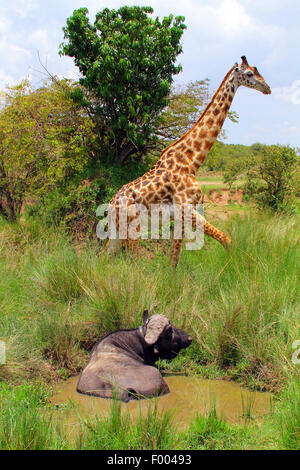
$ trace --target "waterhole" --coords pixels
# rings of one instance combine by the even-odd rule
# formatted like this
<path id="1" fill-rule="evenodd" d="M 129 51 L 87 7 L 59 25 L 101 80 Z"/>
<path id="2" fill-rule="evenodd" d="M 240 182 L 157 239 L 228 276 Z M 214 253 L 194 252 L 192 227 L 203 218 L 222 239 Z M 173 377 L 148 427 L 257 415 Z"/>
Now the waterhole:
<path id="1" fill-rule="evenodd" d="M 218 415 L 223 417 L 229 423 L 241 423 L 248 419 L 257 419 L 261 418 L 270 412 L 271 400 L 271 394 L 263 392 L 253 392 L 241 387 L 239 384 L 223 380 L 209 380 L 186 376 L 178 375 L 164 377 L 170 389 L 170 393 L 156 399 L 138 400 L 133 400 L 126 404 L 121 404 L 122 411 L 127 410 L 132 418 L 138 417 L 141 411 L 145 416 L 149 408 L 149 403 L 156 400 L 158 411 L 167 411 L 172 413 L 173 422 L 186 426 L 194 419 L 197 414 L 207 414 L 215 406 Z M 86 416 L 109 416 L 112 400 L 84 395 L 75 392 L 79 376 L 75 376 L 57 386 L 57 390 L 51 401 L 59 408 L 69 403 L 75 405 L 74 409 Z"/>

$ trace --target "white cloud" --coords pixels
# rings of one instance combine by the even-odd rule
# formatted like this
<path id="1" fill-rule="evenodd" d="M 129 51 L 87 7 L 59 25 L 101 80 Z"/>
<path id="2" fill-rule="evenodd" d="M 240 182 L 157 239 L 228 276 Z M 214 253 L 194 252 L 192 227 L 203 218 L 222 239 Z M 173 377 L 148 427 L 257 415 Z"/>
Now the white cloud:
<path id="1" fill-rule="evenodd" d="M 74 67 L 66 71 L 62 74 L 60 73 L 56 74 L 59 79 L 63 79 L 66 78 L 72 80 L 78 81 L 81 77 L 80 72 L 79 74 L 78 70 Z"/>
<path id="2" fill-rule="evenodd" d="M 15 85 L 17 82 L 12 76 L 8 74 L 2 69 L 0 69 L 0 89 L 2 90 L 8 85 Z"/>
<path id="3" fill-rule="evenodd" d="M 82 76 L 81 75 L 75 67 L 74 68 L 67 70 L 69 71 L 65 74 L 66 78 L 68 78 L 72 80 L 80 80 L 78 79 Z"/>
<path id="4" fill-rule="evenodd" d="M 249 33 L 255 33 L 269 41 L 270 41 L 284 30 L 277 24 L 269 23 L 267 17 L 261 18 L 252 14 L 247 11 L 247 2 L 240 0 L 201 0 L 185 0 L 184 3 L 174 3 L 173 0 L 166 0 L 162 4 L 161 0 L 153 0 L 149 1 L 145 0 L 141 4 L 149 4 L 153 6 L 156 14 L 161 11 L 165 14 L 172 11 L 176 15 L 181 14 L 185 16 L 188 23 L 193 23 L 193 25 L 198 24 L 200 31 L 209 31 L 213 42 L 217 38 L 221 37 L 222 39 L 242 37 L 249 35 Z M 134 4 L 139 3 L 134 0 Z M 190 24 L 188 30 L 192 27 Z"/>
<path id="5" fill-rule="evenodd" d="M 14 0 L 12 3 L 10 8 L 21 17 L 23 18 L 27 16 L 29 12 L 36 9 L 38 7 L 38 3 L 34 0 Z"/>
<path id="6" fill-rule="evenodd" d="M 5 64 L 7 69 L 13 70 L 17 70 L 18 66 L 18 63 L 25 61 L 23 60 L 28 60 L 31 56 L 31 52 L 27 48 L 21 47 L 18 43 L 13 43 L 4 39 L 3 41 L 0 41 L 0 57 L 3 57 L 5 60 L 1 62 Z"/>
<path id="7" fill-rule="evenodd" d="M 45 49 L 49 48 L 51 44 L 50 43 L 47 30 L 46 29 L 38 28 L 31 33 L 29 37 L 29 42 L 34 45 L 36 49 L 44 48 Z"/>
<path id="8" fill-rule="evenodd" d="M 3 15 L 1 11 L 0 12 L 1 15 L 0 20 L 0 33 L 2 38 L 6 33 L 10 30 L 12 23 L 9 19 L 4 16 Z"/>
<path id="9" fill-rule="evenodd" d="M 291 85 L 287 86 L 274 88 L 273 92 L 276 97 L 290 103 L 295 104 L 300 104 L 300 80 L 294 80 Z"/>
<path id="10" fill-rule="evenodd" d="M 225 0 L 219 10 L 219 18 L 220 22 L 223 26 L 223 30 L 228 34 L 242 34 L 245 30 L 255 28 L 255 22 L 251 18 L 245 11 L 244 7 L 240 5 L 234 0 Z"/>

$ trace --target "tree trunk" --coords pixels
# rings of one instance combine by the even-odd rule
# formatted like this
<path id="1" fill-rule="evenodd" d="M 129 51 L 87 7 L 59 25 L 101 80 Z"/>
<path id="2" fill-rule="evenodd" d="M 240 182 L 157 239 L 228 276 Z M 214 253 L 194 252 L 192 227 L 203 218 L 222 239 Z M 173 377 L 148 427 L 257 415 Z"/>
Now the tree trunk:
<path id="1" fill-rule="evenodd" d="M 120 165 L 132 154 L 136 151 L 137 151 L 136 147 L 130 142 L 129 142 L 122 148 L 120 150 L 117 154 L 115 158 L 115 163 L 116 165 Z"/>
<path id="2" fill-rule="evenodd" d="M 5 190 L 7 191 L 2 191 L 2 193 L 0 197 L 0 212 L 6 219 L 10 221 L 14 221 L 16 220 L 18 215 L 19 215 L 15 202 L 12 197 L 9 190 Z"/>

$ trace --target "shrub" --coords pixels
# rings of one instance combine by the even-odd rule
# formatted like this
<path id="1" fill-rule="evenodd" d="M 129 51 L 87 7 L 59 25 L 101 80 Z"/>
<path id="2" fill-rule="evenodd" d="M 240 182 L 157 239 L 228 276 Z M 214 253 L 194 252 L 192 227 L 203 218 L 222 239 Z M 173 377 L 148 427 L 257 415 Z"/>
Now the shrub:
<path id="1" fill-rule="evenodd" d="M 287 146 L 272 145 L 263 147 L 258 164 L 248 171 L 245 187 L 245 191 L 253 196 L 256 201 L 257 206 L 262 209 L 270 209 L 275 212 L 291 212 L 293 209 L 292 204 L 295 187 L 294 175 L 296 170 L 297 158 L 295 150 Z"/>

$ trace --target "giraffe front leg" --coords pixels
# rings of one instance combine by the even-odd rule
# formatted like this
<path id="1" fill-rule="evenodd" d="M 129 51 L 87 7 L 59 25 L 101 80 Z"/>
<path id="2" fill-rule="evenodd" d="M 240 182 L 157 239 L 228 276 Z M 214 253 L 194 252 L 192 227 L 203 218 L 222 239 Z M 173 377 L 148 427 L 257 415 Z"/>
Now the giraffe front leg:
<path id="1" fill-rule="evenodd" d="M 138 250 L 139 243 L 139 239 L 131 240 L 132 239 L 127 239 L 123 241 L 125 248 L 126 252 L 127 251 L 132 255 L 136 255 L 136 254 Z"/>
<path id="2" fill-rule="evenodd" d="M 100 251 L 99 256 L 102 257 L 106 252 L 110 255 L 115 255 L 120 248 L 121 246 L 121 240 L 109 240 L 111 239 L 107 240 L 105 244 Z"/>
<path id="3" fill-rule="evenodd" d="M 172 265 L 175 267 L 177 266 L 182 245 L 182 239 L 173 239 L 171 247 L 170 260 Z"/>
<path id="4" fill-rule="evenodd" d="M 112 239 L 108 241 L 108 244 L 107 251 L 109 255 L 113 255 L 117 253 L 121 246 L 121 240 L 117 239 Z"/>
<path id="5" fill-rule="evenodd" d="M 127 235 L 128 237 L 124 242 L 125 249 L 134 257 L 137 253 L 139 244 L 140 232 L 140 226 L 139 217 L 133 216 L 135 217 L 129 217 L 128 220 Z"/>
<path id="6" fill-rule="evenodd" d="M 100 256 L 104 254 L 106 251 L 109 255 L 113 255 L 117 253 L 117 252 L 120 248 L 122 244 L 122 241 L 119 236 L 119 214 L 115 213 L 113 218 L 111 213 L 108 218 L 108 238 L 100 252 Z"/>

